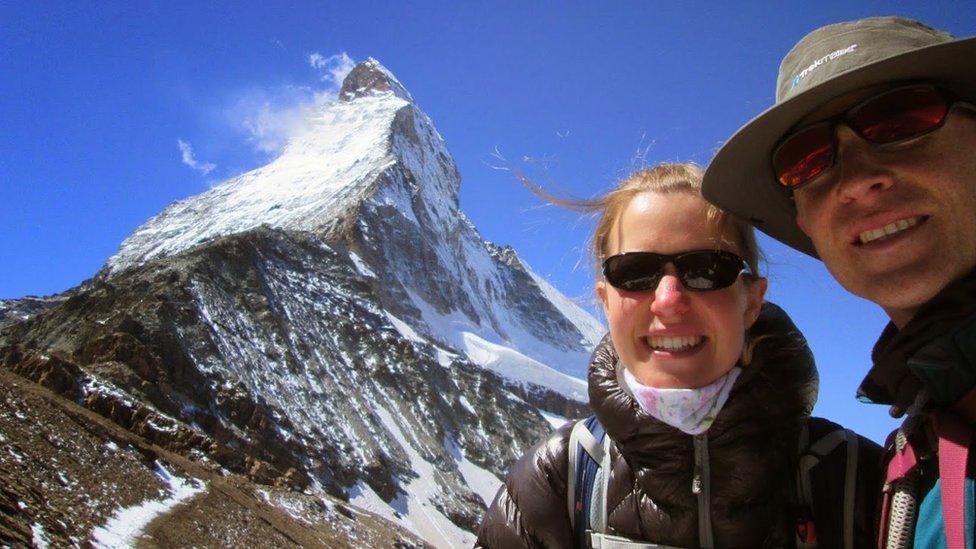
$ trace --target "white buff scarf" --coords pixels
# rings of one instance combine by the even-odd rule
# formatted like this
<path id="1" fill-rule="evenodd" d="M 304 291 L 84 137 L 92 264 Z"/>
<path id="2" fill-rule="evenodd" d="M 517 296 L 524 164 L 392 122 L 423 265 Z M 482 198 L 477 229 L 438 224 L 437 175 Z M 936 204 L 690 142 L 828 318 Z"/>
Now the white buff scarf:
<path id="1" fill-rule="evenodd" d="M 706 386 L 692 389 L 663 389 L 642 385 L 624 366 L 624 380 L 643 411 L 655 418 L 690 435 L 696 435 L 707 431 L 726 402 L 732 387 L 741 372 L 741 368 L 735 366 L 723 376 Z"/>

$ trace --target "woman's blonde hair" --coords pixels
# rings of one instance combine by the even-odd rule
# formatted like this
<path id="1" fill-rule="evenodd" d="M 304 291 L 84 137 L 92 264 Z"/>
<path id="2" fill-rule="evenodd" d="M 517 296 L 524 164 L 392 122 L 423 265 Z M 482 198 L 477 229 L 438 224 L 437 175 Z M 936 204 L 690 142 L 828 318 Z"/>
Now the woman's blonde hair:
<path id="1" fill-rule="evenodd" d="M 521 177 L 523 183 L 536 194 L 552 203 L 587 213 L 597 214 L 598 221 L 590 243 L 590 251 L 598 266 L 610 254 L 610 236 L 615 224 L 632 199 L 637 195 L 646 192 L 653 192 L 663 194 L 684 193 L 700 197 L 704 170 L 693 163 L 662 163 L 652 167 L 640 169 L 621 181 L 615 189 L 601 196 L 586 200 L 565 199 L 553 196 L 525 177 Z M 706 213 L 708 222 L 715 224 L 724 244 L 731 247 L 746 260 L 754 274 L 758 275 L 761 254 L 751 225 L 707 202 Z"/>

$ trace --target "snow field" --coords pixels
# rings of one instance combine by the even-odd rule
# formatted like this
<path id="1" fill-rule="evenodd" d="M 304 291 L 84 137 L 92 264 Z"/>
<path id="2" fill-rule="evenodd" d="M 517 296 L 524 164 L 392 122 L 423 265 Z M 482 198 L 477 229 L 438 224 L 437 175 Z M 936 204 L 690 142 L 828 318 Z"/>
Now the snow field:
<path id="1" fill-rule="evenodd" d="M 205 490 L 205 483 L 195 479 L 188 480 L 173 476 L 158 460 L 155 464 L 157 475 L 167 484 L 170 496 L 161 500 L 147 500 L 134 506 L 118 509 L 104 526 L 95 528 L 92 533 L 92 544 L 98 548 L 127 548 L 133 546 L 144 528 L 155 518 L 169 511 L 182 502 Z"/>

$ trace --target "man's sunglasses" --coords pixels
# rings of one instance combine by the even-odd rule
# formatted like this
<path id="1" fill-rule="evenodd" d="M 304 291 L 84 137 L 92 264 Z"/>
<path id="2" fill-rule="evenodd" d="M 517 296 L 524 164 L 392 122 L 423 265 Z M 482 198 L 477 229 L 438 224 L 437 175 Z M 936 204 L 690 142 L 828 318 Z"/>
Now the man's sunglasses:
<path id="1" fill-rule="evenodd" d="M 752 274 L 751 268 L 744 259 L 733 253 L 721 250 L 699 250 L 673 254 L 660 254 L 649 252 L 631 252 L 610 256 L 603 261 L 603 276 L 613 287 L 627 291 L 654 291 L 664 275 L 665 266 L 670 263 L 674 265 L 679 280 L 685 288 L 695 291 L 709 291 L 730 287 L 742 273 Z"/>
<path id="2" fill-rule="evenodd" d="M 792 190 L 809 183 L 834 164 L 837 150 L 836 126 L 843 123 L 863 139 L 875 144 L 890 144 L 915 138 L 936 130 L 943 125 L 952 106 L 957 103 L 945 92 L 931 85 L 909 85 L 889 90 L 866 99 L 844 113 L 825 121 L 802 128 L 785 137 L 774 150 L 772 160 L 774 174 L 781 185 Z M 960 105 L 973 106 L 959 102 Z"/>

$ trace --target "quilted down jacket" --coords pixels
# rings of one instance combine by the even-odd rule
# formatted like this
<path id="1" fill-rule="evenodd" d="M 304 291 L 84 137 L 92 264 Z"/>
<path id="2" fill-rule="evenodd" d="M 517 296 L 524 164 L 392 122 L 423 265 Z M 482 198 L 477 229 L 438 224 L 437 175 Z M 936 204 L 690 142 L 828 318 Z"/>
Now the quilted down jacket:
<path id="1" fill-rule="evenodd" d="M 812 356 L 802 336 L 782 310 L 767 302 L 748 339 L 755 342 L 754 356 L 734 385 L 727 402 L 708 431 L 698 436 L 690 436 L 645 414 L 621 382 L 621 367 L 608 337 L 597 347 L 588 370 L 590 405 L 611 438 L 611 473 L 607 496 L 608 534 L 675 547 L 795 547 L 800 510 L 796 494 L 800 431 L 805 423 L 814 437 L 838 428 L 827 421 L 808 418 L 816 399 L 818 378 Z M 573 421 L 551 434 L 516 462 L 483 520 L 475 547 L 503 549 L 522 547 L 570 548 L 576 546 L 567 506 L 568 441 Z M 821 547 L 844 547 L 843 509 L 846 455 L 845 444 L 821 460 L 811 476 L 814 521 Z M 874 541 L 881 449 L 871 441 L 858 437 L 858 457 L 853 526 L 855 547 L 868 547 Z"/>

